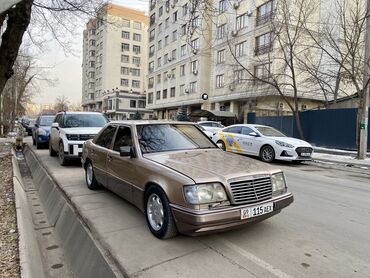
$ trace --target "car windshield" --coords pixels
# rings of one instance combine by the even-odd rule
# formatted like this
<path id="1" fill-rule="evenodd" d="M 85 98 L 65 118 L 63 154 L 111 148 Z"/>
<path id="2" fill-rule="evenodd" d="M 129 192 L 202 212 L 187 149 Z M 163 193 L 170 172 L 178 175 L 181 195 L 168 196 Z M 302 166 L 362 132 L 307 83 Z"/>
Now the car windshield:
<path id="1" fill-rule="evenodd" d="M 52 124 L 55 117 L 56 116 L 43 116 L 41 117 L 40 118 L 40 126 L 50 126 Z"/>
<path id="2" fill-rule="evenodd" d="M 264 136 L 271 137 L 286 137 L 286 135 L 275 129 L 270 127 L 262 126 L 258 126 L 254 127 Z"/>
<path id="3" fill-rule="evenodd" d="M 199 149 L 217 148 L 209 139 L 206 135 L 193 125 L 185 124 L 160 124 L 156 125 L 138 125 L 137 128 L 139 143 L 142 153 L 150 153 L 172 151 L 182 150 Z"/>
<path id="4" fill-rule="evenodd" d="M 103 127 L 108 121 L 106 117 L 105 117 L 101 114 L 67 114 L 65 117 L 64 123 L 64 127 L 66 128 L 81 127 Z"/>

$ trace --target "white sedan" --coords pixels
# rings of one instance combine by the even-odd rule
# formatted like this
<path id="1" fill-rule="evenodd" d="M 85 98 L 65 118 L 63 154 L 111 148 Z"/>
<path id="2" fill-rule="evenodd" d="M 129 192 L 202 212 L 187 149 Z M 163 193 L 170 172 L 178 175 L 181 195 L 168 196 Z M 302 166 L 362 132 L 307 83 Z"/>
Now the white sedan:
<path id="1" fill-rule="evenodd" d="M 298 161 L 311 160 L 313 150 L 312 145 L 305 141 L 296 138 L 288 137 L 279 131 L 269 126 L 247 124 L 231 125 L 223 129 L 213 136 L 212 140 L 220 146 L 223 150 L 248 155 L 259 156 L 263 162 L 271 162 L 275 159 L 279 160 Z"/>

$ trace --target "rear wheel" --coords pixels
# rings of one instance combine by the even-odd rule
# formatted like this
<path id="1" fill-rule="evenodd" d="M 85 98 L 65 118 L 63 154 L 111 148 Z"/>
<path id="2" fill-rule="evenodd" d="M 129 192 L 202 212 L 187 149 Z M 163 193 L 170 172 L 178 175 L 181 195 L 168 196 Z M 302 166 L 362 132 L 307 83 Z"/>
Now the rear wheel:
<path id="1" fill-rule="evenodd" d="M 267 146 L 263 146 L 260 151 L 260 157 L 262 161 L 267 162 L 272 162 L 275 158 L 275 153 L 273 147 L 269 145 L 265 145 Z"/>
<path id="2" fill-rule="evenodd" d="M 226 147 L 224 142 L 220 140 L 216 143 L 219 144 L 221 144 L 221 149 L 224 151 L 226 151 Z"/>
<path id="3" fill-rule="evenodd" d="M 64 166 L 68 164 L 67 159 L 65 156 L 63 143 L 61 141 L 59 144 L 59 149 L 58 154 L 60 165 Z"/>
<path id="4" fill-rule="evenodd" d="M 33 137 L 32 140 L 33 145 L 36 145 L 36 141 Z"/>
<path id="5" fill-rule="evenodd" d="M 40 149 L 41 147 L 40 142 L 39 144 L 37 140 L 35 140 L 36 142 L 35 141 L 36 147 L 36 149 Z"/>
<path id="6" fill-rule="evenodd" d="M 53 150 L 51 142 L 49 140 L 49 155 L 53 157 L 54 155 L 54 157 L 57 156 L 57 153 Z"/>
<path id="7" fill-rule="evenodd" d="M 177 229 L 166 194 L 164 192 L 159 186 L 151 185 L 145 193 L 145 211 L 147 223 L 150 230 L 154 236 L 161 239 L 165 239 L 173 237 L 177 235 L 178 233 Z"/>
<path id="8" fill-rule="evenodd" d="M 95 190 L 99 188 L 99 186 L 94 174 L 92 163 L 89 161 L 86 162 L 85 175 L 86 184 L 89 190 Z"/>

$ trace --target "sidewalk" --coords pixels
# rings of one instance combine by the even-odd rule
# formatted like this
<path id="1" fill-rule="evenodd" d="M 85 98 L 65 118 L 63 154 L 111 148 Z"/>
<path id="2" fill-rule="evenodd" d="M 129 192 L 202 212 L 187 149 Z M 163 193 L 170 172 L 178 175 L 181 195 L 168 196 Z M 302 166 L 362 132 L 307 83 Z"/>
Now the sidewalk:
<path id="1" fill-rule="evenodd" d="M 367 158 L 363 160 L 360 160 L 356 159 L 356 151 L 349 151 L 334 149 L 329 149 L 317 147 L 314 147 L 314 152 L 312 157 L 314 161 L 320 161 L 327 162 L 331 163 L 344 164 L 347 166 L 353 166 L 360 167 L 364 169 L 370 169 L 370 153 L 368 153 Z"/>

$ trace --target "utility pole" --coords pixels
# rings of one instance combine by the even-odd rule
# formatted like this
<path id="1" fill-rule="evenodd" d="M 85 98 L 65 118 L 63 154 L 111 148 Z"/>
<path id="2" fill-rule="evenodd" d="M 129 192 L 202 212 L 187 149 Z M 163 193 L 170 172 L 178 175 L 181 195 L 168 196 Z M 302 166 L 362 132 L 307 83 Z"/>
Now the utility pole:
<path id="1" fill-rule="evenodd" d="M 361 109 L 359 132 L 359 140 L 358 159 L 365 159 L 367 156 L 368 131 L 368 118 L 369 96 L 369 92 L 370 86 L 368 85 L 370 76 L 370 64 L 369 66 L 370 58 L 370 0 L 367 0 L 366 19 L 365 44 L 365 49 L 364 72 L 363 84 L 362 101 L 362 107 L 358 107 Z"/>

